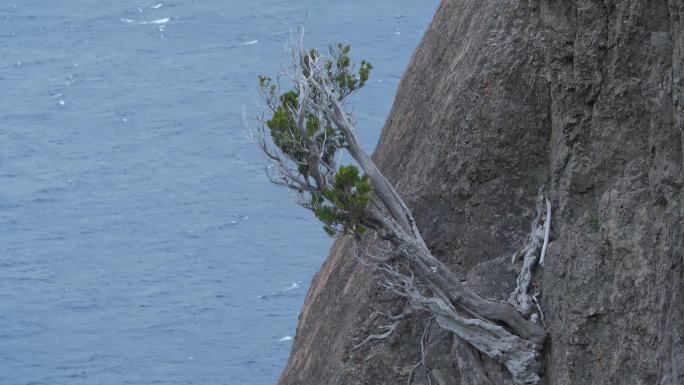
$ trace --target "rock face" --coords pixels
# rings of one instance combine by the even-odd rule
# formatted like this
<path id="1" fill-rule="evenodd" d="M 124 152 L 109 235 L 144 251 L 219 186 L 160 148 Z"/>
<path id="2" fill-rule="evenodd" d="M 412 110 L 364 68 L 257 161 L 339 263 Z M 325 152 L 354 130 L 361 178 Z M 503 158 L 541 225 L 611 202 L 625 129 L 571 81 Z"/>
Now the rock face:
<path id="1" fill-rule="evenodd" d="M 536 272 L 535 289 L 539 294 L 549 337 L 544 349 L 544 385 L 606 384 L 684 385 L 684 112 L 684 2 L 680 0 L 645 1 L 533 0 L 526 1 L 444 0 L 403 78 L 374 158 L 410 206 L 432 253 L 461 273 L 464 281 L 483 296 L 504 299 L 513 287 L 517 266 L 511 266 L 508 256 L 522 245 L 528 232 L 537 189 L 544 184 L 554 207 L 552 238 L 544 268 Z M 391 321 L 377 311 L 396 314 L 406 307 L 403 300 L 384 292 L 375 283 L 376 273 L 353 258 L 349 240 L 340 238 L 314 280 L 303 309 L 291 357 L 279 381 L 280 385 L 359 384 L 396 384 L 403 383 L 448 385 L 509 384 L 506 370 L 433 324 L 417 311 L 402 321 L 391 338 L 353 347 Z M 425 362 L 421 362 L 421 340 L 425 346 Z"/>

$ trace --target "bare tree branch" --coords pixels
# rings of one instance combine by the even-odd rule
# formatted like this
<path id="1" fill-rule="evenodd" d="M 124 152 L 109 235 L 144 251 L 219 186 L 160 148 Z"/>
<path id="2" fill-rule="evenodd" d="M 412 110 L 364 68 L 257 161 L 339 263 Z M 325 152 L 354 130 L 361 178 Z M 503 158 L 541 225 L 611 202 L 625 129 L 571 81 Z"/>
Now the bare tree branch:
<path id="1" fill-rule="evenodd" d="M 358 349 L 362 347 L 372 340 L 379 340 L 387 338 L 391 336 L 391 335 L 396 329 L 400 322 L 400 320 L 389 325 L 380 326 L 380 330 L 381 329 L 387 330 L 383 333 L 379 334 L 373 334 L 369 335 L 361 342 L 353 346 L 354 349 Z"/>
<path id="2" fill-rule="evenodd" d="M 544 233 L 544 239 L 540 258 L 538 263 L 542 266 L 544 265 L 546 253 L 549 241 L 551 221 L 552 214 L 551 209 L 551 204 L 548 198 L 545 199 L 546 205 L 546 217 L 544 225 L 545 228 Z"/>
<path id="3" fill-rule="evenodd" d="M 523 270 L 518 278 L 516 290 L 511 296 L 512 304 L 482 298 L 460 282 L 459 275 L 432 255 L 425 243 L 411 212 L 396 190 L 362 148 L 354 127 L 355 117 L 344 108 L 344 98 L 354 92 L 364 75 L 353 75 L 349 70 L 345 48 L 331 49 L 329 56 L 304 49 L 302 32 L 292 40 L 292 67 L 283 72 L 292 83 L 294 92 L 279 94 L 279 88 L 264 77 L 261 94 L 274 118 L 258 120 L 253 140 L 271 162 L 276 175 L 268 174 L 271 180 L 288 188 L 298 196 L 298 203 L 320 215 L 319 210 L 324 201 L 330 210 L 341 209 L 342 198 L 353 196 L 352 186 L 338 184 L 340 155 L 345 149 L 363 171 L 372 188 L 362 207 L 352 206 L 354 217 L 344 219 L 355 223 L 332 224 L 354 234 L 355 255 L 362 263 L 373 266 L 382 273 L 380 285 L 408 299 L 413 308 L 428 311 L 440 327 L 450 331 L 483 353 L 498 361 L 508 369 L 517 385 L 539 383 L 539 353 L 546 334 L 541 327 L 525 318 L 537 302 L 528 292 L 537 251 L 541 246 L 542 264 L 548 243 L 551 214 L 550 201 L 546 200 L 546 217 L 542 227 L 541 216 L 544 199 L 541 190 L 537 203 L 537 215 L 531 226 L 531 233 L 525 246 L 513 259 L 524 255 Z M 373 340 L 389 338 L 400 321 L 391 319 L 391 323 L 380 327 L 382 333 L 372 334 L 354 346 L 358 349 Z M 362 245 L 361 229 L 371 229 L 377 246 L 374 251 Z M 425 364 L 425 341 L 427 327 L 421 342 L 422 361 L 417 364 Z M 412 382 L 415 365 L 409 374 L 408 383 Z M 327 215 L 340 215 L 335 211 L 327 211 Z M 343 195 L 331 196 L 331 190 Z M 544 317 L 540 309 L 538 317 Z"/>
<path id="4" fill-rule="evenodd" d="M 543 188 L 540 188 L 536 206 L 537 213 L 531 224 L 531 232 L 528 238 L 528 242 L 520 252 L 514 254 L 514 260 L 517 255 L 524 254 L 522 269 L 516 281 L 516 287 L 510 297 L 510 301 L 522 315 L 529 316 L 535 307 L 539 308 L 539 313 L 538 317 L 543 318 L 541 309 L 533 296 L 528 293 L 532 278 L 534 269 L 538 261 L 536 252 L 541 248 L 541 256 L 545 256 L 549 233 L 551 210 L 550 201 L 544 197 Z M 544 221 L 541 221 L 544 202 L 546 203 L 546 214 Z M 538 263 L 541 264 L 541 257 Z"/>

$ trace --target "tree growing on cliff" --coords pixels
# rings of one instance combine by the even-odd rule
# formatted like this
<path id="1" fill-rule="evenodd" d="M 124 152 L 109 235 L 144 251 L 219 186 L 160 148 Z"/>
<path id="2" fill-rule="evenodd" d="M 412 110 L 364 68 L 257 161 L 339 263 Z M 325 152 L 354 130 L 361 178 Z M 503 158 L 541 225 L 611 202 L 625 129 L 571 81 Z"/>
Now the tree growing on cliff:
<path id="1" fill-rule="evenodd" d="M 252 139 L 272 163 L 266 172 L 273 183 L 287 187 L 300 205 L 312 211 L 323 224 L 326 232 L 332 236 L 352 236 L 357 243 L 360 259 L 382 271 L 382 285 L 409 299 L 413 308 L 428 311 L 438 324 L 469 343 L 481 352 L 505 365 L 516 384 L 535 384 L 539 381 L 540 351 L 546 332 L 535 320 L 541 316 L 541 311 L 535 312 L 534 297 L 528 294 L 529 281 L 538 249 L 545 253 L 550 219 L 550 207 L 547 200 L 547 215 L 542 223 L 543 195 L 538 198 L 537 213 L 528 243 L 521 253 L 525 260 L 518 284 L 508 303 L 482 298 L 461 283 L 459 276 L 430 252 L 406 204 L 361 146 L 355 130 L 355 118 L 345 107 L 346 99 L 365 85 L 373 66 L 363 60 L 357 68 L 351 61 L 349 46 L 337 45 L 324 52 L 304 49 L 303 34 L 292 45 L 292 64 L 284 73 L 292 88 L 282 89 L 279 82 L 265 76 L 259 77 L 259 90 L 266 109 L 257 120 Z M 355 161 L 346 165 L 341 164 L 345 152 Z M 373 252 L 363 244 L 373 244 Z"/>

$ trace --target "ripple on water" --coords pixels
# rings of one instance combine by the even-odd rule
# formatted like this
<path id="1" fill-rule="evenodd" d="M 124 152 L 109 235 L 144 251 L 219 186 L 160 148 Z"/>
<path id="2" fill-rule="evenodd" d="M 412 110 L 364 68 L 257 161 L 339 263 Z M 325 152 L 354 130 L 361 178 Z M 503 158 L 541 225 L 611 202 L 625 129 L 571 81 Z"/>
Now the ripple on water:
<path id="1" fill-rule="evenodd" d="M 240 106 L 254 106 L 257 74 L 276 74 L 287 60 L 286 46 L 291 28 L 308 11 L 307 28 L 311 45 L 322 47 L 341 38 L 376 66 L 375 78 L 387 81 L 369 83 L 354 108 L 363 121 L 362 140 L 375 144 L 400 76 L 437 3 L 391 0 L 330 2 L 256 0 L 252 2 L 205 0 L 106 1 L 72 0 L 47 8 L 44 1 L 24 0 L 0 4 L 3 42 L 0 82 L 5 92 L 0 104 L 0 264 L 0 385 L 154 384 L 215 385 L 236 384 L 263 385 L 275 383 L 290 350 L 299 311 L 309 282 L 331 243 L 309 213 L 290 202 L 285 191 L 269 185 L 263 174 L 264 159 L 246 139 L 239 125 Z M 329 28 L 333 18 L 340 28 Z"/>

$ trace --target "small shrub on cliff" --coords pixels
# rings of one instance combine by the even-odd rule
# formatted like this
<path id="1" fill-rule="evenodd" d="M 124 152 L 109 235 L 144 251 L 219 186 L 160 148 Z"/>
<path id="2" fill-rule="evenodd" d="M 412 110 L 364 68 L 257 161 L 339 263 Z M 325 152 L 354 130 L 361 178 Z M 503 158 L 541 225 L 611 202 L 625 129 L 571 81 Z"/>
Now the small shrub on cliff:
<path id="1" fill-rule="evenodd" d="M 342 233 L 361 232 L 365 229 L 361 222 L 365 206 L 368 202 L 371 184 L 366 175 L 360 175 L 360 169 L 355 165 L 336 165 L 340 150 L 345 148 L 345 136 L 335 126 L 329 116 L 322 115 L 308 98 L 302 106 L 300 93 L 297 89 L 282 91 L 270 76 L 259 76 L 259 88 L 266 101 L 270 114 L 263 119 L 273 144 L 296 166 L 299 186 L 295 191 L 323 224 L 324 229 L 327 234 L 334 237 Z M 349 45 L 338 44 L 329 48 L 329 57 L 321 61 L 319 52 L 313 49 L 302 55 L 302 76 L 309 77 L 321 72 L 325 73 L 325 83 L 338 102 L 344 102 L 345 98 L 362 88 L 367 82 L 373 66 L 365 60 L 361 61 L 357 71 L 349 55 L 351 49 Z M 309 155 L 315 150 L 319 155 L 313 159 Z M 325 186 L 321 190 L 313 186 Z M 322 79 L 310 79 L 317 82 Z"/>
<path id="2" fill-rule="evenodd" d="M 344 104 L 346 98 L 366 84 L 372 66 L 364 60 L 357 71 L 349 58 L 350 46 L 338 45 L 332 47 L 328 55 L 321 55 L 317 50 L 304 50 L 301 39 L 292 49 L 292 67 L 285 72 L 293 88 L 281 92 L 278 83 L 265 76 L 259 77 L 260 91 L 268 108 L 260 118 L 253 140 L 272 162 L 267 174 L 273 183 L 285 186 L 298 198 L 298 203 L 313 212 L 323 223 L 324 230 L 331 236 L 352 233 L 355 247 L 350 249 L 362 262 L 374 265 L 382 276 L 380 283 L 385 289 L 407 298 L 414 310 L 426 311 L 444 328 L 470 344 L 479 351 L 507 367 L 515 384 L 535 385 L 539 382 L 540 353 L 545 337 L 544 329 L 526 316 L 530 313 L 522 304 L 532 303 L 533 298 L 528 292 L 532 264 L 528 264 L 528 257 L 533 258 L 540 247 L 543 255 L 548 239 L 548 224 L 545 231 L 541 226 L 543 195 L 538 197 L 538 214 L 534 221 L 528 243 L 519 254 L 524 255 L 526 268 L 519 275 L 514 296 L 516 308 L 505 302 L 484 299 L 462 284 L 458 273 L 432 255 L 410 210 L 399 194 L 363 149 L 356 134 L 354 117 Z M 388 316 L 392 321 L 383 334 L 372 334 L 354 348 L 361 348 L 368 342 L 388 338 L 406 315 Z M 355 160 L 354 164 L 340 165 L 341 153 L 345 153 Z M 550 223 L 550 202 L 546 200 L 546 224 Z M 368 230 L 373 231 L 374 238 L 358 236 Z M 412 382 L 412 371 L 408 376 L 408 383 Z"/>

